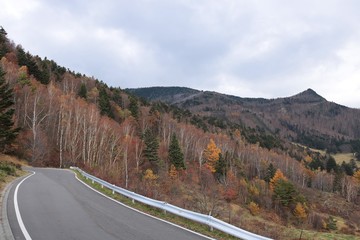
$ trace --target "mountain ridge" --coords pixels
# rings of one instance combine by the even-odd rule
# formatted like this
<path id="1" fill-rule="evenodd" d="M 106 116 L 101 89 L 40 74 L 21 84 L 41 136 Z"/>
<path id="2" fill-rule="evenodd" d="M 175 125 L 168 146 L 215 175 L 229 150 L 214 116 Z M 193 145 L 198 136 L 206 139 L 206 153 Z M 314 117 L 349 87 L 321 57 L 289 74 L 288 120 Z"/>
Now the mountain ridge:
<path id="1" fill-rule="evenodd" d="M 203 91 L 187 88 L 171 87 L 169 92 L 169 87 L 148 87 L 144 92 L 144 88 L 132 89 L 125 89 L 133 94 L 144 98 L 150 101 L 162 101 L 168 104 L 186 109 L 204 118 L 217 118 L 222 121 L 226 121 L 243 126 L 261 130 L 284 139 L 304 144 L 310 147 L 325 149 L 336 152 L 341 150 L 341 146 L 346 142 L 359 139 L 360 137 L 360 110 L 343 106 L 334 102 L 330 102 L 310 88 L 289 97 L 282 97 L 270 99 L 262 98 L 246 98 L 209 91 Z M 157 97 L 149 97 L 150 94 Z"/>

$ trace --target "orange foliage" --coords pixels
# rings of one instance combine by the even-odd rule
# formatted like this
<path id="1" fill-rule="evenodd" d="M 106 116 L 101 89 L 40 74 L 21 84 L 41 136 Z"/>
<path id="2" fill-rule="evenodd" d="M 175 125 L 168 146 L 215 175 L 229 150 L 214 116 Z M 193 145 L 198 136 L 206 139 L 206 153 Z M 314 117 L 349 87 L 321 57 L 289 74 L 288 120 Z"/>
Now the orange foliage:
<path id="1" fill-rule="evenodd" d="M 287 179 L 283 174 L 280 169 L 277 169 L 274 176 L 270 181 L 270 189 L 273 190 L 274 190 L 276 184 L 280 179 L 287 180 Z"/>
<path id="2" fill-rule="evenodd" d="M 156 174 L 155 175 L 151 169 L 147 169 L 145 172 L 144 177 L 145 180 L 154 181 L 157 179 L 158 179 L 158 176 Z"/>
<path id="3" fill-rule="evenodd" d="M 179 175 L 179 173 L 173 164 L 172 164 L 170 168 L 169 173 L 168 173 L 170 178 L 173 180 L 178 179 Z"/>
<path id="4" fill-rule="evenodd" d="M 298 220 L 303 221 L 305 218 L 306 220 L 307 215 L 306 211 L 303 205 L 304 204 L 302 204 L 298 202 L 296 205 L 296 206 L 293 213 L 294 213 L 294 215 Z"/>
<path id="5" fill-rule="evenodd" d="M 251 201 L 248 206 L 249 208 L 250 213 L 255 216 L 256 215 L 260 212 L 260 208 L 259 205 L 252 201 Z"/>
<path id="6" fill-rule="evenodd" d="M 224 198 L 228 203 L 237 198 L 237 193 L 235 189 L 231 188 L 227 188 L 224 193 Z"/>
<path id="7" fill-rule="evenodd" d="M 216 170 L 215 169 L 216 163 L 219 159 L 219 155 L 221 152 L 221 151 L 216 145 L 213 139 L 210 139 L 210 141 L 205 150 L 204 151 L 204 157 L 207 166 L 212 173 L 215 173 Z"/>
<path id="8" fill-rule="evenodd" d="M 360 170 L 359 170 L 355 172 L 353 176 L 360 185 Z"/>

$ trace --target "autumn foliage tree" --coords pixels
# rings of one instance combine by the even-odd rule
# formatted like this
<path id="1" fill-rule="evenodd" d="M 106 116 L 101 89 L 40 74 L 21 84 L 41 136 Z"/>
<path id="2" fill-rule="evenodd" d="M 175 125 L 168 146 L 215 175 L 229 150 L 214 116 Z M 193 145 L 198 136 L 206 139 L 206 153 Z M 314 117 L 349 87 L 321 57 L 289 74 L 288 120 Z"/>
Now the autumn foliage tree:
<path id="1" fill-rule="evenodd" d="M 303 204 L 299 202 L 298 202 L 295 207 L 294 211 L 293 212 L 294 216 L 296 217 L 299 222 L 303 222 L 306 219 L 307 215 L 306 210 Z"/>
<path id="2" fill-rule="evenodd" d="M 214 173 L 216 172 L 216 168 L 217 160 L 218 162 L 220 156 L 219 155 L 221 152 L 222 151 L 218 148 L 213 139 L 210 139 L 210 140 L 203 154 L 206 166 L 209 168 L 212 173 Z"/>
<path id="3" fill-rule="evenodd" d="M 280 179 L 285 181 L 287 180 L 286 178 L 280 169 L 277 169 L 274 175 L 270 180 L 270 189 L 274 190 L 276 185 Z"/>

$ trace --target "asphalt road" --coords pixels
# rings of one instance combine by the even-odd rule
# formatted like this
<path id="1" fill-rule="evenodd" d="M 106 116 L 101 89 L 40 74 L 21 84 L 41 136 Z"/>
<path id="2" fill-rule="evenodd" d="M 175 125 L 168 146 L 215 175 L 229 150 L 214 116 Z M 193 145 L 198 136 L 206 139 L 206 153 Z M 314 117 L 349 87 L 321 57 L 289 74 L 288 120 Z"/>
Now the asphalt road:
<path id="1" fill-rule="evenodd" d="M 123 206 L 95 192 L 80 182 L 75 178 L 74 173 L 68 170 L 32 168 L 35 174 L 27 178 L 19 185 L 21 179 L 14 183 L 10 188 L 7 200 L 7 213 L 9 222 L 14 239 L 53 240 L 113 240 L 117 239 L 132 240 L 148 240 L 152 239 L 156 240 L 187 239 L 208 239 L 201 236 L 172 225 L 137 212 Z M 24 227 L 28 233 L 28 238 L 25 238 L 23 229 L 21 230 L 21 222 L 16 215 L 14 196 L 16 191 L 18 185 L 17 198 L 18 208 Z"/>

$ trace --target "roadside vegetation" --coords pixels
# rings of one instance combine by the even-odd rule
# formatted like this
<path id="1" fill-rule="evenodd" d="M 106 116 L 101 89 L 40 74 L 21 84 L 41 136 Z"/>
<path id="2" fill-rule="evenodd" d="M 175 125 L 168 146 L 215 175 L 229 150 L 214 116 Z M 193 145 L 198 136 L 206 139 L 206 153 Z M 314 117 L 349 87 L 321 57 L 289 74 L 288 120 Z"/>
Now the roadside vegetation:
<path id="1" fill-rule="evenodd" d="M 159 209 L 137 202 L 133 202 L 132 200 L 117 193 L 113 194 L 112 191 L 106 188 L 102 188 L 100 184 L 96 183 L 92 183 L 91 179 L 87 179 L 83 176 L 77 171 L 74 171 L 78 178 L 86 184 L 98 191 L 130 207 L 153 216 L 170 222 L 176 224 L 185 228 L 210 237 L 217 239 L 239 239 L 232 236 L 224 233 L 215 229 L 211 231 L 209 227 L 199 223 L 183 218 L 167 212 L 167 213 Z"/>
<path id="2" fill-rule="evenodd" d="M 234 205 L 233 207 L 235 211 L 242 211 L 241 219 L 238 219 L 248 228 L 262 227 L 266 228 L 270 231 L 277 231 L 277 239 L 314 239 L 331 240 L 335 239 L 340 240 L 355 240 L 359 237 L 349 234 L 340 233 L 337 229 L 346 226 L 345 220 L 339 216 L 335 218 L 331 217 L 320 223 L 322 227 L 326 227 L 329 231 L 317 231 L 305 230 L 300 228 L 288 227 L 282 225 L 275 222 L 269 222 L 270 219 L 265 219 L 259 216 L 258 210 L 252 210 L 251 207 L 249 209 L 243 208 L 240 209 Z M 239 239 L 215 229 L 211 231 L 208 226 L 180 217 L 170 213 L 166 213 L 161 210 L 132 200 L 117 193 L 113 194 L 111 190 L 107 189 L 106 187 L 102 188 L 100 184 L 95 183 L 81 175 L 78 171 L 74 171 L 78 178 L 86 184 L 98 191 L 126 205 L 145 213 L 176 224 L 183 227 L 207 236 L 217 239 Z M 336 198 L 336 196 L 331 196 L 327 195 L 319 198 L 319 203 L 329 197 Z M 260 215 L 270 218 L 272 214 L 268 213 L 263 213 Z M 345 204 L 340 200 L 339 204 Z"/>
<path id="3" fill-rule="evenodd" d="M 22 175 L 26 173 L 21 169 L 21 167 L 27 164 L 23 161 L 20 161 L 18 158 L 0 153 L 0 192 L 1 192 L 5 185 L 10 182 L 17 177 Z"/>

